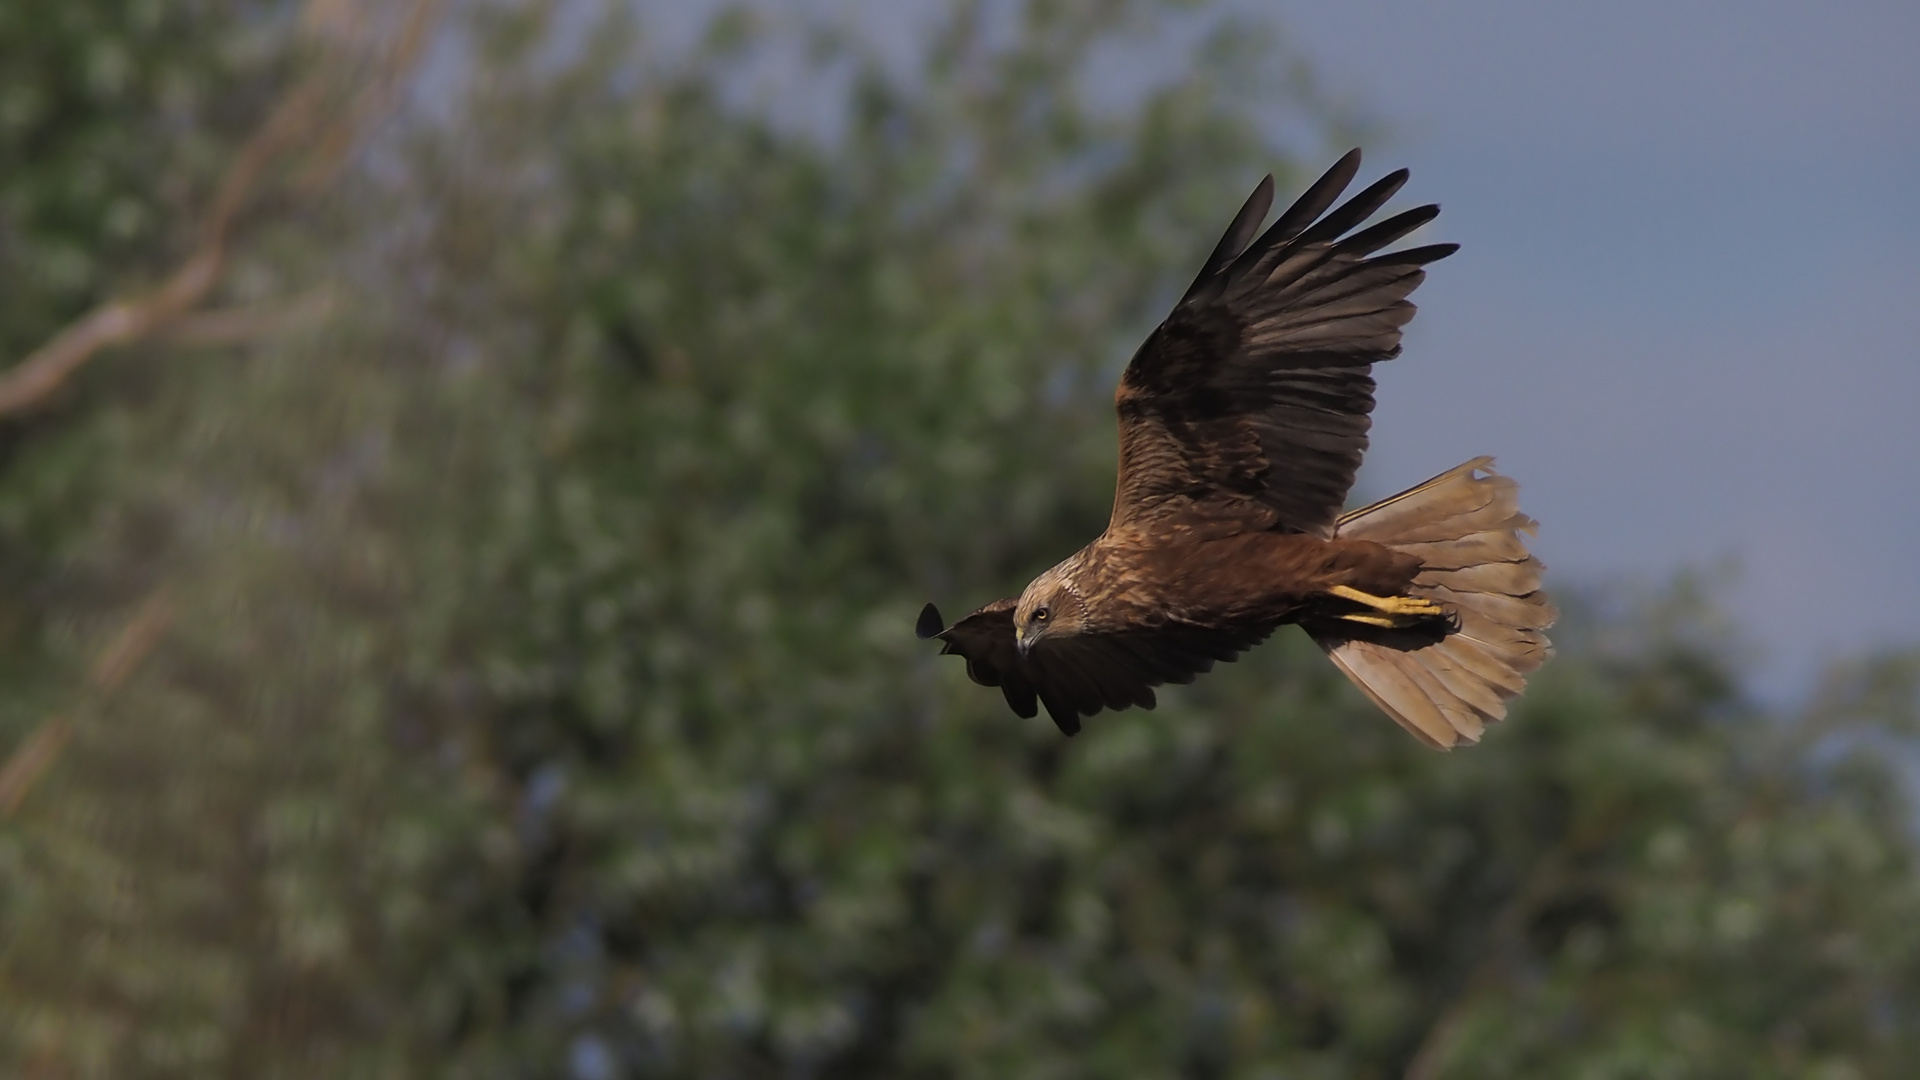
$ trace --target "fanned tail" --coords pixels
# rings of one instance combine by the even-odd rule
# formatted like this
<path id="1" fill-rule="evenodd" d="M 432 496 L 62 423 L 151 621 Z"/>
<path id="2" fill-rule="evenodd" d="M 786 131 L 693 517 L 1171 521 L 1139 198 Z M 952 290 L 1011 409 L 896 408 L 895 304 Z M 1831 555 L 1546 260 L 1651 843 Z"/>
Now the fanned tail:
<path id="1" fill-rule="evenodd" d="M 1335 527 L 1337 536 L 1369 540 L 1418 557 L 1423 566 L 1408 593 L 1443 605 L 1457 625 L 1437 641 L 1430 632 L 1313 626 L 1308 633 L 1342 671 L 1395 721 L 1429 745 L 1446 750 L 1460 741 L 1477 742 L 1486 724 L 1504 718 L 1507 701 L 1522 692 L 1526 677 L 1553 654 L 1545 632 L 1558 614 L 1540 584 L 1543 565 L 1528 552 L 1520 533 L 1532 534 L 1536 523 L 1517 509 L 1517 482 L 1492 472 L 1493 458 L 1479 457 L 1397 495 L 1342 516 Z"/>

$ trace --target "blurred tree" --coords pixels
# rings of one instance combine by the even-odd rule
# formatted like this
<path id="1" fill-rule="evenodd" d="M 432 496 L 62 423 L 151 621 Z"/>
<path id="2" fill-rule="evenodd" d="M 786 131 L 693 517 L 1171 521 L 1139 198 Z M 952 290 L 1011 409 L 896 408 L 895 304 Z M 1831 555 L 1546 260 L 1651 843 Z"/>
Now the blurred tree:
<path id="1" fill-rule="evenodd" d="M 401 628 L 382 605 L 406 600 L 378 580 L 380 550 L 362 521 L 364 459 L 346 456 L 400 396 L 395 381 L 353 385 L 355 323 L 269 341 L 319 309 L 277 302 L 350 270 L 352 249 L 329 238 L 341 209 L 312 204 L 417 51 L 420 6 L 365 8 L 320 0 L 299 4 L 164 5 L 110 2 L 6 7 L 0 14 L 0 111 L 11 108 L 0 190 L 0 261 L 8 276 L 0 334 L 11 351 L 0 385 L 8 426 L 0 504 L 6 688 L 0 719 L 11 753 L 0 775 L 0 935 L 0 1049 L 8 1076 L 274 1075 L 407 1060 L 383 1000 L 354 986 L 407 986 L 396 959 L 425 936 L 415 887 L 381 874 L 446 845 L 422 842 L 406 816 L 407 777 L 382 774 L 386 713 L 370 697 L 388 676 L 368 658 L 367 643 Z M 102 233 L 125 205 L 140 228 Z M 95 61 L 114 77 L 76 77 Z"/>
<path id="2" fill-rule="evenodd" d="M 1906 802 L 1886 751 L 1914 733 L 1914 661 L 1894 656 L 1844 669 L 1805 715 L 1770 717 L 1744 703 L 1699 593 L 1578 619 L 1523 710 L 1475 750 L 1433 756 L 1377 715 L 1304 641 L 1285 637 L 1149 712 L 1100 717 L 1074 742 L 1012 716 L 909 634 L 918 604 L 1001 596 L 1102 525 L 1112 478 L 1111 380 L 1257 174 L 1279 159 L 1255 122 L 1283 107 L 1340 127 L 1255 29 L 1172 0 L 952 2 L 904 57 L 825 16 L 734 9 L 675 57 L 614 6 L 477 4 L 461 11 L 432 102 L 326 200 L 255 239 L 246 265 L 278 282 L 332 281 L 343 298 L 324 325 L 222 345 L 155 344 L 166 364 L 112 378 L 35 432 L 0 510 L 0 538 L 40 568 L 12 594 L 42 630 L 26 640 L 56 677 L 13 670 L 8 733 L 70 709 L 73 741 L 0 829 L 0 1061 L 27 1076 L 1537 1077 L 1898 1077 L 1920 1053 L 1906 1018 L 1920 1006 L 1920 883 Z M 169 621 L 115 694 L 75 689 L 138 595 L 164 580 Z M 56 326 L 8 313 L 0 336 L 31 349 Z M 1093 70 L 1144 72 L 1124 103 L 1093 89 Z"/>
<path id="3" fill-rule="evenodd" d="M 0 272 L 8 286 L 0 295 L 0 357 L 16 361 L 91 307 L 118 293 L 153 282 L 187 251 L 207 199 L 243 134 L 258 122 L 287 79 L 294 5 L 281 0 L 217 4 L 101 0 L 57 5 L 9 4 L 0 9 Z"/>

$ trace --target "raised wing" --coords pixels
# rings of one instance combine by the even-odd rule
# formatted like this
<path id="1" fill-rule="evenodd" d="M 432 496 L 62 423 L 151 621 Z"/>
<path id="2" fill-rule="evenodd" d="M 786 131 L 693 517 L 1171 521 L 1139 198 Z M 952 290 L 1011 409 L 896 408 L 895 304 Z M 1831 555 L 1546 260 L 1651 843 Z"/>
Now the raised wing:
<path id="1" fill-rule="evenodd" d="M 1452 254 L 1458 245 L 1442 244 L 1374 255 L 1436 217 L 1438 206 L 1420 206 L 1347 236 L 1399 190 L 1409 173 L 1398 170 L 1327 213 L 1358 171 L 1358 149 L 1342 158 L 1263 233 L 1252 238 L 1272 202 L 1272 177 L 1263 181 L 1246 203 L 1181 301 L 1132 358 L 1115 396 L 1120 428 L 1120 468 L 1111 527 L 1268 529 L 1330 536 L 1366 448 L 1374 388 L 1370 365 L 1398 355 L 1402 328 L 1415 312 L 1407 297 L 1425 278 L 1421 266 Z"/>
<path id="2" fill-rule="evenodd" d="M 969 677 L 978 684 L 1000 688 L 1011 709 L 1022 718 L 1032 718 L 1042 703 L 1062 733 L 1071 736 L 1081 730 L 1081 718 L 1105 709 L 1154 708 L 1157 701 L 1152 687 L 1167 683 L 1185 683 L 1265 639 L 1272 628 L 1233 631 L 1174 625 L 1119 634 L 1086 634 L 1044 639 L 1025 657 L 1020 656 L 1012 629 L 1016 597 L 990 603 L 945 630 L 936 607 L 929 603 L 922 611 L 916 631 L 920 637 L 943 640 L 942 653 L 964 656 Z"/>

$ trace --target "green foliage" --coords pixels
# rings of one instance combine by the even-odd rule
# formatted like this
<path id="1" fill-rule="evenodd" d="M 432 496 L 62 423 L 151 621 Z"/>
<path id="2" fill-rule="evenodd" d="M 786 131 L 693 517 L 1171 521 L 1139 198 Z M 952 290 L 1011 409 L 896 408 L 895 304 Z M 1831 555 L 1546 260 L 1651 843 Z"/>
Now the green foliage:
<path id="1" fill-rule="evenodd" d="M 1040 0 L 1006 7 L 953 3 L 907 78 L 842 25 L 801 23 L 806 100 L 834 102 L 826 134 L 734 89 L 793 59 L 793 26 L 738 14 L 694 56 L 639 65 L 646 38 L 620 18 L 478 7 L 462 25 L 474 70 L 442 77 L 454 122 L 417 124 L 325 210 L 256 240 L 246 264 L 287 283 L 334 281 L 348 298 L 329 325 L 226 349 L 154 345 L 147 375 L 110 355 L 81 405 L 19 437 L 0 509 L 0 541 L 44 569 L 8 594 L 44 631 L 14 638 L 59 676 L 10 674 L 14 739 L 54 709 L 75 716 L 74 741 L 0 834 L 0 1062 L 25 1076 L 1617 1077 L 1900 1077 L 1920 1050 L 1903 1019 L 1920 1008 L 1920 873 L 1895 757 L 1914 732 L 1914 662 L 1896 656 L 1843 668 L 1805 714 L 1776 718 L 1746 704 L 1698 593 L 1577 618 L 1516 716 L 1473 750 L 1431 755 L 1374 712 L 1303 639 L 1288 635 L 1144 713 L 1103 714 L 1075 741 L 1018 717 L 909 632 L 924 599 L 954 610 L 1009 593 L 1103 525 L 1112 478 L 1111 380 L 1256 175 L 1280 156 L 1257 135 L 1259 111 L 1304 100 L 1255 78 L 1251 33 L 1225 32 L 1126 110 L 1103 109 L 1086 87 L 1088 65 L 1209 17 L 1150 0 Z M 121 693 L 86 697 L 71 687 L 127 605 L 165 581 L 177 611 L 165 638 Z M 46 332 L 9 307 L 0 341 Z"/>
<path id="2" fill-rule="evenodd" d="M 163 258 L 178 256 L 232 151 L 234 133 L 255 122 L 287 68 L 291 9 L 283 0 L 245 0 L 218 4 L 202 0 L 91 0 L 81 3 L 8 3 L 0 6 L 0 281 L 0 356 L 18 358 L 96 302 L 151 279 Z"/>

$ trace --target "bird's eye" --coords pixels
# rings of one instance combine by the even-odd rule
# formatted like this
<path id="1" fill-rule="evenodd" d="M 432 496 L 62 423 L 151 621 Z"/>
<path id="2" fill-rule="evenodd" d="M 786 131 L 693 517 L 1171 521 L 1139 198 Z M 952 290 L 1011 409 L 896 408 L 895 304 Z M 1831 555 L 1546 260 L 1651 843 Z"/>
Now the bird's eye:
<path id="1" fill-rule="evenodd" d="M 1048 608 L 1043 607 L 1035 610 L 1032 616 L 1032 620 L 1036 622 L 1046 622 L 1051 614 Z"/>

